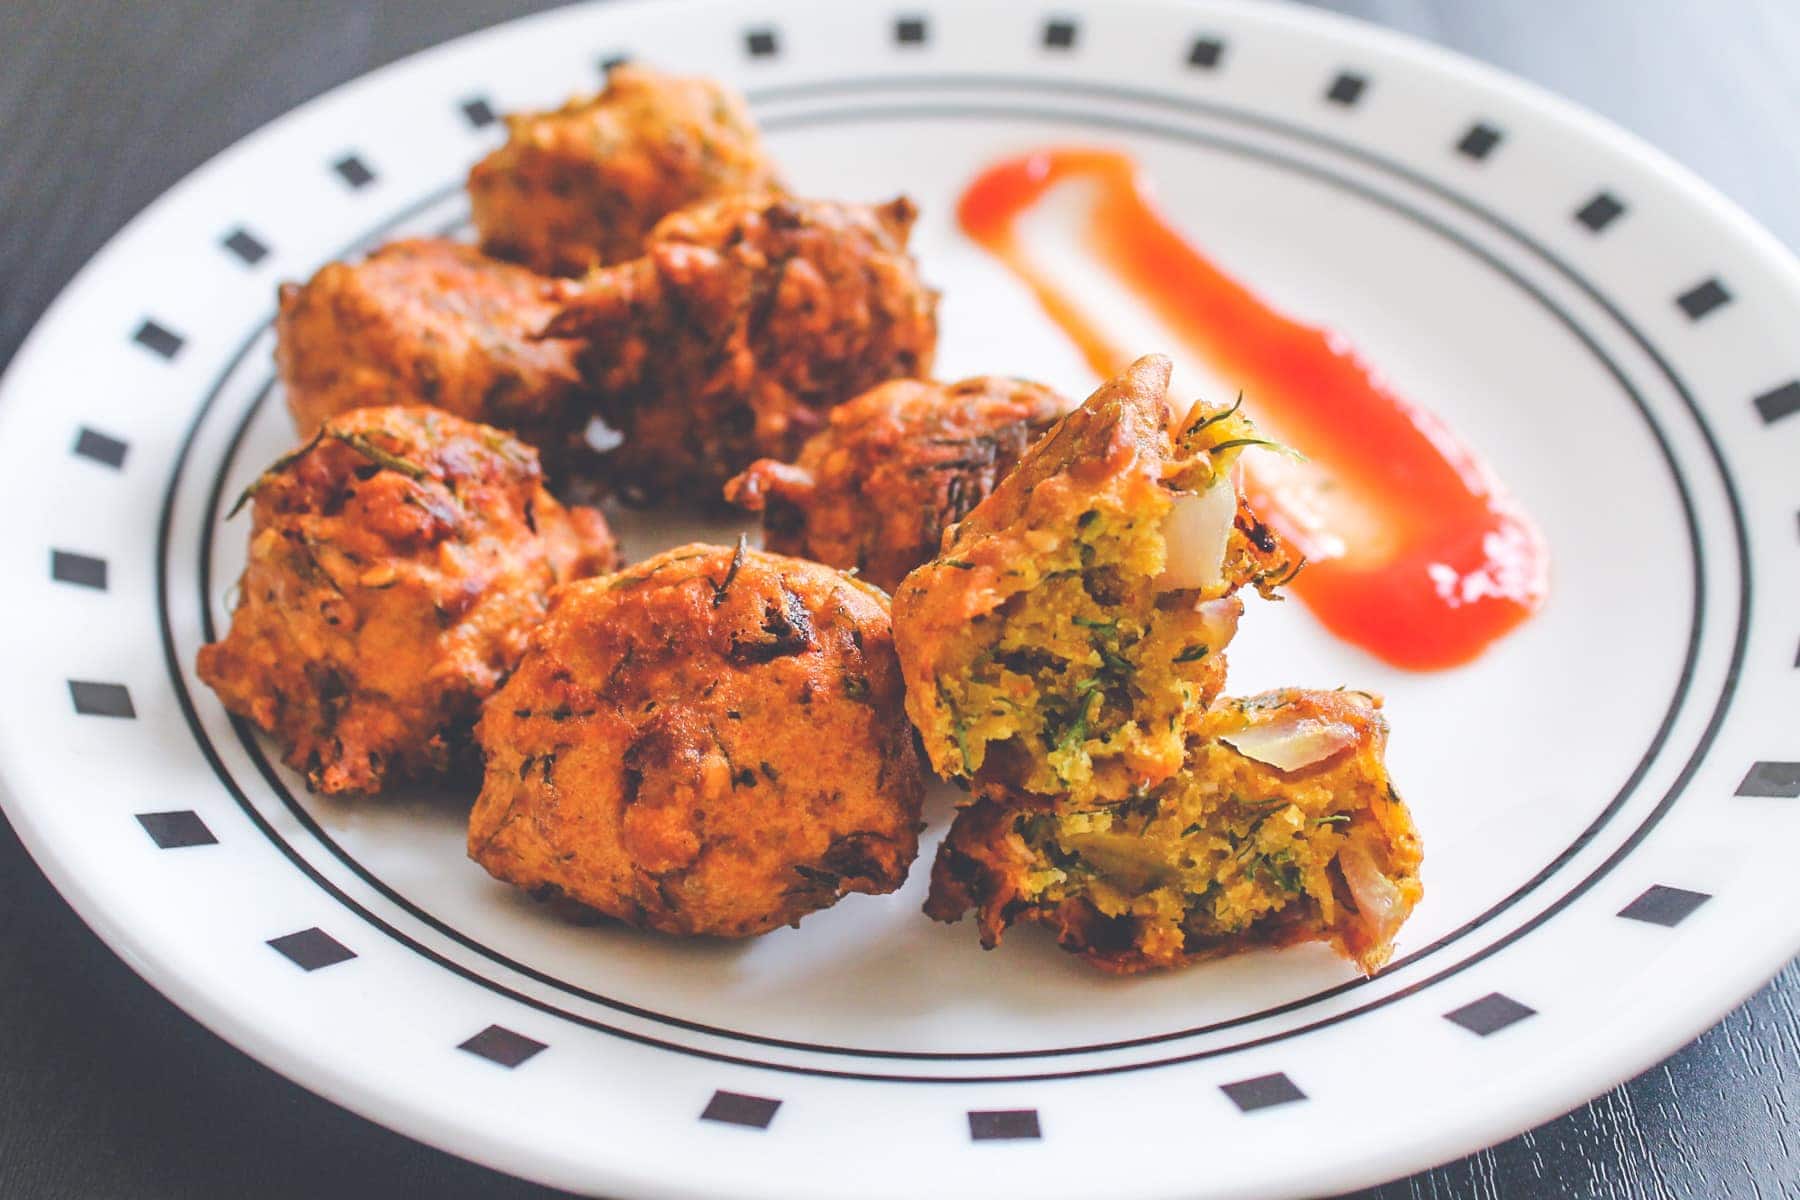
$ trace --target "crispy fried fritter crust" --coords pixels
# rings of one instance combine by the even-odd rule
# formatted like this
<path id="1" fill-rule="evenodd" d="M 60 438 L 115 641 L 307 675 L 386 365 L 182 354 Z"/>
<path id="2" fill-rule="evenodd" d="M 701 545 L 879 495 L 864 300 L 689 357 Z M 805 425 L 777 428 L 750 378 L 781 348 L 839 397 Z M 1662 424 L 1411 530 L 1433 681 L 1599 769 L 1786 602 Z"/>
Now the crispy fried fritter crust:
<path id="1" fill-rule="evenodd" d="M 779 178 L 742 99 L 733 91 L 709 79 L 674 77 L 629 64 L 612 68 L 602 93 L 572 100 L 556 110 L 507 116 L 508 141 L 474 166 L 467 180 L 473 216 L 484 250 L 547 274 L 574 274 L 639 256 L 651 228 L 665 215 L 689 204 L 734 193 L 782 191 Z"/>
<path id="2" fill-rule="evenodd" d="M 591 509 L 565 509 L 543 489 L 535 451 L 502 432 L 423 407 L 360 408 L 333 418 L 304 446 L 276 463 L 256 482 L 249 554 L 228 636 L 199 650 L 198 674 L 231 710 L 277 738 L 287 760 L 321 793 L 374 792 L 397 779 L 437 775 L 464 765 L 479 705 L 515 666 L 556 582 L 611 569 L 617 553 L 603 518 Z"/>
<path id="3" fill-rule="evenodd" d="M 1064 948 L 1111 972 L 1123 973 L 1177 966 L 1254 947 L 1323 940 L 1371 975 L 1389 959 L 1394 935 L 1420 897 L 1421 844 L 1409 813 L 1388 779 L 1384 759 L 1387 728 L 1375 699 L 1362 693 L 1287 690 L 1217 703 L 1189 744 L 1185 771 L 1158 789 L 1124 804 L 1083 810 L 1031 811 L 985 801 L 959 812 L 934 864 L 927 914 L 951 922 L 975 908 L 983 945 L 991 949 L 1016 920 L 1047 924 Z M 1270 732 L 1289 737 L 1288 754 L 1325 756 L 1284 771 L 1234 748 L 1232 739 L 1271 758 Z M 1245 738 L 1252 726 L 1263 732 L 1261 745 Z"/>
<path id="4" fill-rule="evenodd" d="M 591 274 L 549 328 L 549 336 L 582 339 L 579 363 L 600 417 L 624 438 L 606 458 L 605 473 L 627 499 L 649 500 L 672 494 L 716 498 L 724 482 L 760 456 L 790 461 L 834 407 L 886 379 L 929 374 L 936 341 L 936 293 L 925 286 L 905 246 L 916 211 L 904 197 L 878 207 L 765 196 L 738 196 L 681 210 L 655 227 L 645 257 Z"/>
<path id="5" fill-rule="evenodd" d="M 616 575 L 563 587 L 513 679 L 487 704 L 477 732 L 486 757 L 486 782 L 470 819 L 469 855 L 496 877 L 548 896 L 560 896 L 639 926 L 679 935 L 750 936 L 792 923 L 852 892 L 883 893 L 899 888 L 916 853 L 924 778 L 904 715 L 885 595 L 824 566 L 740 547 L 692 545 L 668 551 Z"/>
<path id="6" fill-rule="evenodd" d="M 1013 803 L 1041 798 L 1118 799 L 1167 778 L 1182 765 L 1182 736 L 1223 686 L 1226 647 L 1243 606 L 1233 593 L 1246 584 L 1269 587 L 1290 569 L 1290 553 L 1248 512 L 1229 477 L 1230 458 L 1244 443 L 1249 426 L 1232 410 L 1200 410 L 1172 436 L 1167 358 L 1149 356 L 1106 384 L 1027 451 L 1014 470 L 946 536 L 942 555 L 908 575 L 894 595 L 896 639 L 906 677 L 908 711 L 939 774 L 969 780 L 977 794 Z M 1177 506 L 1198 503 L 1216 511 L 1207 570 L 1198 570 L 1169 551 Z"/>
<path id="7" fill-rule="evenodd" d="M 827 427 L 807 441 L 796 463 L 760 459 L 725 486 L 727 501 L 763 515 L 765 545 L 772 550 L 860 571 L 861 577 L 891 592 L 911 570 L 938 554 L 944 530 L 966 516 L 1014 466 L 1027 447 L 1072 406 L 1066 399 L 1042 385 L 1008 377 L 980 376 L 949 384 L 901 379 L 882 384 L 831 410 Z"/>
<path id="8" fill-rule="evenodd" d="M 392 404 L 428 404 L 464 418 L 509 430 L 542 449 L 554 465 L 578 439 L 587 416 L 572 399 L 580 384 L 569 345 L 536 338 L 556 310 L 555 283 L 515 265 L 490 259 L 469 247 L 438 238 L 391 242 L 360 262 L 330 262 L 305 285 L 286 284 L 280 289 L 276 358 L 291 413 L 302 436 L 310 436 L 327 417 L 356 408 Z"/>

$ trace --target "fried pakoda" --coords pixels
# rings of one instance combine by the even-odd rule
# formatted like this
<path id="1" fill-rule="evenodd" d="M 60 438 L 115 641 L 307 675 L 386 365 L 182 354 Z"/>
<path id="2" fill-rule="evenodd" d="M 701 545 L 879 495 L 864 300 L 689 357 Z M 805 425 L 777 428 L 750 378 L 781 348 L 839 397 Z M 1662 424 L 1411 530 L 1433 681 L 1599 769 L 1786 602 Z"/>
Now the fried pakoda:
<path id="1" fill-rule="evenodd" d="M 1370 975 L 1389 959 L 1394 935 L 1421 896 L 1421 845 L 1409 814 L 1389 780 L 1383 759 L 1387 730 L 1378 701 L 1362 693 L 1286 690 L 1214 704 L 1189 742 L 1183 771 L 1154 789 L 1114 804 L 1023 809 L 984 801 L 960 811 L 934 865 L 927 914 L 948 922 L 975 908 L 984 946 L 995 946 L 1010 923 L 1024 919 L 1052 926 L 1061 945 L 1105 969 L 1122 973 L 1183 964 L 1256 946 L 1324 940 Z"/>
<path id="2" fill-rule="evenodd" d="M 878 386 L 830 411 L 827 427 L 807 441 L 796 463 L 760 459 L 725 486 L 728 501 L 763 515 L 765 545 L 772 550 L 860 571 L 861 577 L 891 592 L 905 575 L 938 553 L 944 530 L 961 520 L 1013 467 L 1030 444 L 1071 407 L 1060 395 L 1036 383 L 987 375 L 951 384 L 899 379 Z"/>
<path id="3" fill-rule="evenodd" d="M 197 672 L 231 710 L 277 738 L 285 758 L 321 793 L 376 792 L 393 780 L 438 775 L 466 765 L 479 706 L 516 664 L 556 582 L 611 569 L 617 554 L 603 518 L 594 510 L 562 507 L 542 486 L 536 452 L 506 434 L 426 407 L 372 407 L 333 416 L 305 445 L 273 464 L 244 496 L 254 504 L 249 553 L 228 635 L 199 651 Z"/>
<path id="4" fill-rule="evenodd" d="M 651 227 L 665 215 L 688 204 L 730 194 L 779 192 L 782 186 L 745 105 L 736 93 L 708 79 L 671 77 L 630 64 L 613 67 L 601 94 L 572 100 L 555 111 L 507 116 L 508 141 L 473 167 L 467 180 L 473 216 L 484 251 L 548 274 L 575 274 L 640 255 Z"/>
<path id="5" fill-rule="evenodd" d="M 572 398 L 580 383 L 569 345 L 536 338 L 556 310 L 555 283 L 524 269 L 485 257 L 473 248 L 437 238 L 389 243 L 362 261 L 329 263 L 304 285 L 285 284 L 280 290 L 276 358 L 291 413 L 302 436 L 310 436 L 326 418 L 351 409 L 384 404 L 428 404 L 464 418 L 513 431 L 557 463 L 580 437 L 587 418 Z"/>
<path id="6" fill-rule="evenodd" d="M 624 440 L 605 457 L 606 476 L 626 498 L 644 501 L 675 494 L 717 497 L 723 483 L 760 456 L 791 461 L 831 408 L 888 379 L 928 374 L 936 344 L 935 292 L 926 287 L 905 247 L 915 211 L 904 197 L 878 207 L 762 196 L 740 196 L 681 210 L 656 226 L 645 257 L 591 274 L 549 328 L 550 336 L 584 339 L 578 361 L 598 414 Z"/>
<path id="7" fill-rule="evenodd" d="M 884 893 L 899 888 L 916 853 L 924 778 L 904 712 L 885 594 L 819 564 L 737 548 L 691 545 L 671 550 L 613 576 L 562 587 L 514 677 L 488 703 L 476 733 L 486 757 L 486 782 L 470 818 L 469 854 L 494 876 L 546 896 L 576 902 L 634 925 L 679 935 L 750 936 L 792 923 L 851 892 Z"/>
<path id="8" fill-rule="evenodd" d="M 1197 408 L 1172 437 L 1168 401 L 1169 359 L 1148 356 L 1105 385 L 1034 445 L 990 495 L 947 535 L 942 555 L 908 576 L 894 596 L 895 635 L 906 677 L 908 711 L 938 772 L 1005 803 L 1020 794 L 1065 799 L 1079 806 L 1119 801 L 1171 777 L 1183 764 L 1185 739 L 1223 684 L 1225 655 L 1243 605 L 1233 593 L 1246 583 L 1267 590 L 1294 569 L 1291 553 L 1249 512 L 1230 477 L 1231 463 L 1255 433 L 1237 410 Z"/>

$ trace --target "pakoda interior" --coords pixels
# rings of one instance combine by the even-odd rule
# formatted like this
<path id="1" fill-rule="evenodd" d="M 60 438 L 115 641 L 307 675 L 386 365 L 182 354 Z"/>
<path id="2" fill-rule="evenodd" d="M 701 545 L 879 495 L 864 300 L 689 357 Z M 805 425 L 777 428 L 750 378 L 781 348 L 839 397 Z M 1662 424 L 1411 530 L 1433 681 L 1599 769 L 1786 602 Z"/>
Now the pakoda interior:
<path id="1" fill-rule="evenodd" d="M 835 406 L 888 379 L 928 374 L 936 344 L 935 296 L 905 248 L 916 210 L 903 198 L 878 206 L 744 194 L 687 208 L 664 219 L 652 232 L 645 256 L 589 275 L 548 328 L 549 336 L 580 339 L 578 362 L 597 414 L 623 440 L 604 459 L 607 481 L 626 497 L 645 502 L 671 496 L 717 498 L 724 482 L 759 457 L 791 460 Z"/>
<path id="2" fill-rule="evenodd" d="M 891 592 L 906 574 L 938 554 L 944 531 L 966 516 L 1016 464 L 1026 448 L 1071 408 L 1068 401 L 1043 385 L 1001 376 L 981 376 L 948 384 L 909 379 L 886 382 L 831 410 L 826 427 L 807 441 L 794 463 L 762 458 L 725 486 L 727 500 L 762 516 L 766 548 L 860 571 L 860 576 Z"/>
<path id="3" fill-rule="evenodd" d="M 1021 807 L 984 800 L 960 811 L 934 865 L 927 914 L 948 922 L 975 908 L 984 946 L 995 946 L 1008 925 L 1021 920 L 1048 924 L 1063 946 L 1109 971 L 1124 972 L 1174 966 L 1255 946 L 1324 940 L 1370 975 L 1388 960 L 1396 932 L 1420 897 L 1420 840 L 1383 764 L 1387 728 L 1376 699 L 1358 692 L 1287 690 L 1213 704 L 1187 742 L 1183 769 L 1164 783 L 1118 802 Z"/>
<path id="4" fill-rule="evenodd" d="M 769 193 L 783 189 L 742 98 L 710 79 L 671 76 L 626 63 L 610 70 L 602 93 L 573 99 L 556 110 L 507 116 L 507 141 L 473 167 L 467 180 L 473 217 L 484 251 L 548 274 L 574 274 L 640 256 L 651 228 L 668 213 L 695 202 L 742 192 Z"/>
<path id="5" fill-rule="evenodd" d="M 916 853 L 924 778 L 904 712 L 885 594 L 819 564 L 753 550 L 696 544 L 673 549 L 612 576 L 564 586 L 514 676 L 487 704 L 477 732 L 486 760 L 485 784 L 470 819 L 469 854 L 493 875 L 539 894 L 586 906 L 625 922 L 673 934 L 744 937 L 790 924 L 851 892 L 882 893 L 899 888 Z"/>
<path id="6" fill-rule="evenodd" d="M 312 438 L 270 467 L 244 496 L 253 506 L 249 553 L 226 637 L 199 650 L 197 672 L 230 710 L 276 738 L 286 759 L 317 791 L 374 793 L 396 780 L 440 775 L 469 765 L 472 727 L 482 702 L 516 665 L 556 583 L 612 568 L 616 548 L 602 516 L 589 508 L 564 509 L 543 487 L 536 452 L 511 436 L 428 407 L 363 407 L 329 418 Z"/>
<path id="7" fill-rule="evenodd" d="M 1078 805 L 1119 801 L 1170 778 L 1184 763 L 1186 738 L 1223 685 L 1225 653 L 1243 606 L 1233 592 L 1247 584 L 1268 590 L 1295 568 L 1293 556 L 1243 503 L 1229 472 L 1240 449 L 1259 441 L 1241 411 L 1200 407 L 1171 435 L 1168 359 L 1152 356 L 1107 383 L 1027 451 L 1017 467 L 946 536 L 941 555 L 909 575 L 894 596 L 895 634 L 906 676 L 908 709 L 936 771 L 1004 802 L 1016 795 L 1052 797 Z"/>
<path id="8" fill-rule="evenodd" d="M 579 440 L 586 418 L 573 397 L 580 387 L 570 345 L 537 337 L 556 311 L 555 283 L 520 267 L 486 257 L 473 248 L 441 239 L 416 239 L 388 244 L 361 261 L 328 263 L 305 285 L 284 284 L 280 292 L 276 358 L 290 411 L 301 434 L 308 437 L 326 418 L 355 408 L 391 404 L 428 404 L 457 416 L 513 431 L 558 463 Z"/>

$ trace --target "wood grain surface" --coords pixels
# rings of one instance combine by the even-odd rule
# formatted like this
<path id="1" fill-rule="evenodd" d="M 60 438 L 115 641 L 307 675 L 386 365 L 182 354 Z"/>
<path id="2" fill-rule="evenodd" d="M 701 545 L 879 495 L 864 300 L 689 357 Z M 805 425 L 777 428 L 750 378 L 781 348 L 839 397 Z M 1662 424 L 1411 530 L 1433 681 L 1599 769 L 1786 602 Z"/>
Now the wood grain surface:
<path id="1" fill-rule="evenodd" d="M 58 1199 L 354 1196 L 537 1197 L 552 1194 L 424 1147 L 341 1110 L 261 1067 L 200 1027 L 115 959 L 52 890 L 5 823 L 0 821 L 0 1196 Z M 141 1 L 0 0 L 0 365 L 10 360 L 33 322 L 75 271 L 133 214 L 205 159 L 303 100 L 401 55 L 546 4 L 492 0 Z M 1486 60 L 1579 101 L 1656 144 L 1723 190 L 1793 247 L 1800 244 L 1800 0 L 1334 0 L 1324 6 L 1404 30 Z M 1466 1159 L 1364 1194 L 1370 1197 L 1715 1197 L 1800 1198 L 1800 965 L 1795 965 L 1701 1039 L 1627 1085 L 1542 1128 Z"/>

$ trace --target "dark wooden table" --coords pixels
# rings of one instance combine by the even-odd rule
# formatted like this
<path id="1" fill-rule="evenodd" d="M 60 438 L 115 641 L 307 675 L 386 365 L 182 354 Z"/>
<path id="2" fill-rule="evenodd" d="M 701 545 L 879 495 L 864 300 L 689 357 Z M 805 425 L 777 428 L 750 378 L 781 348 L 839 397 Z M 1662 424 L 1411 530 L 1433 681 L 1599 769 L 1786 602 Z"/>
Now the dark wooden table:
<path id="1" fill-rule="evenodd" d="M 103 1197 L 544 1196 L 551 1194 L 411 1142 L 337 1108 L 266 1070 L 201 1028 L 115 959 L 59 898 L 0 820 L 0 1196 L 92 1200 Z M 536 0 L 308 0 L 0 1 L 0 364 L 9 361 L 34 321 L 72 274 L 131 215 L 205 159 L 301 101 L 388 60 L 547 3 Z M 1421 35 L 1538 81 L 1616 120 L 1699 171 L 1794 247 L 1800 239 L 1800 0 L 1331 0 L 1323 5 Z M 1533 1132 L 1459 1162 L 1367 1194 L 1376 1197 L 1800 1197 L 1800 965 L 1791 965 L 1776 981 L 1687 1049 L 1607 1096 Z"/>

